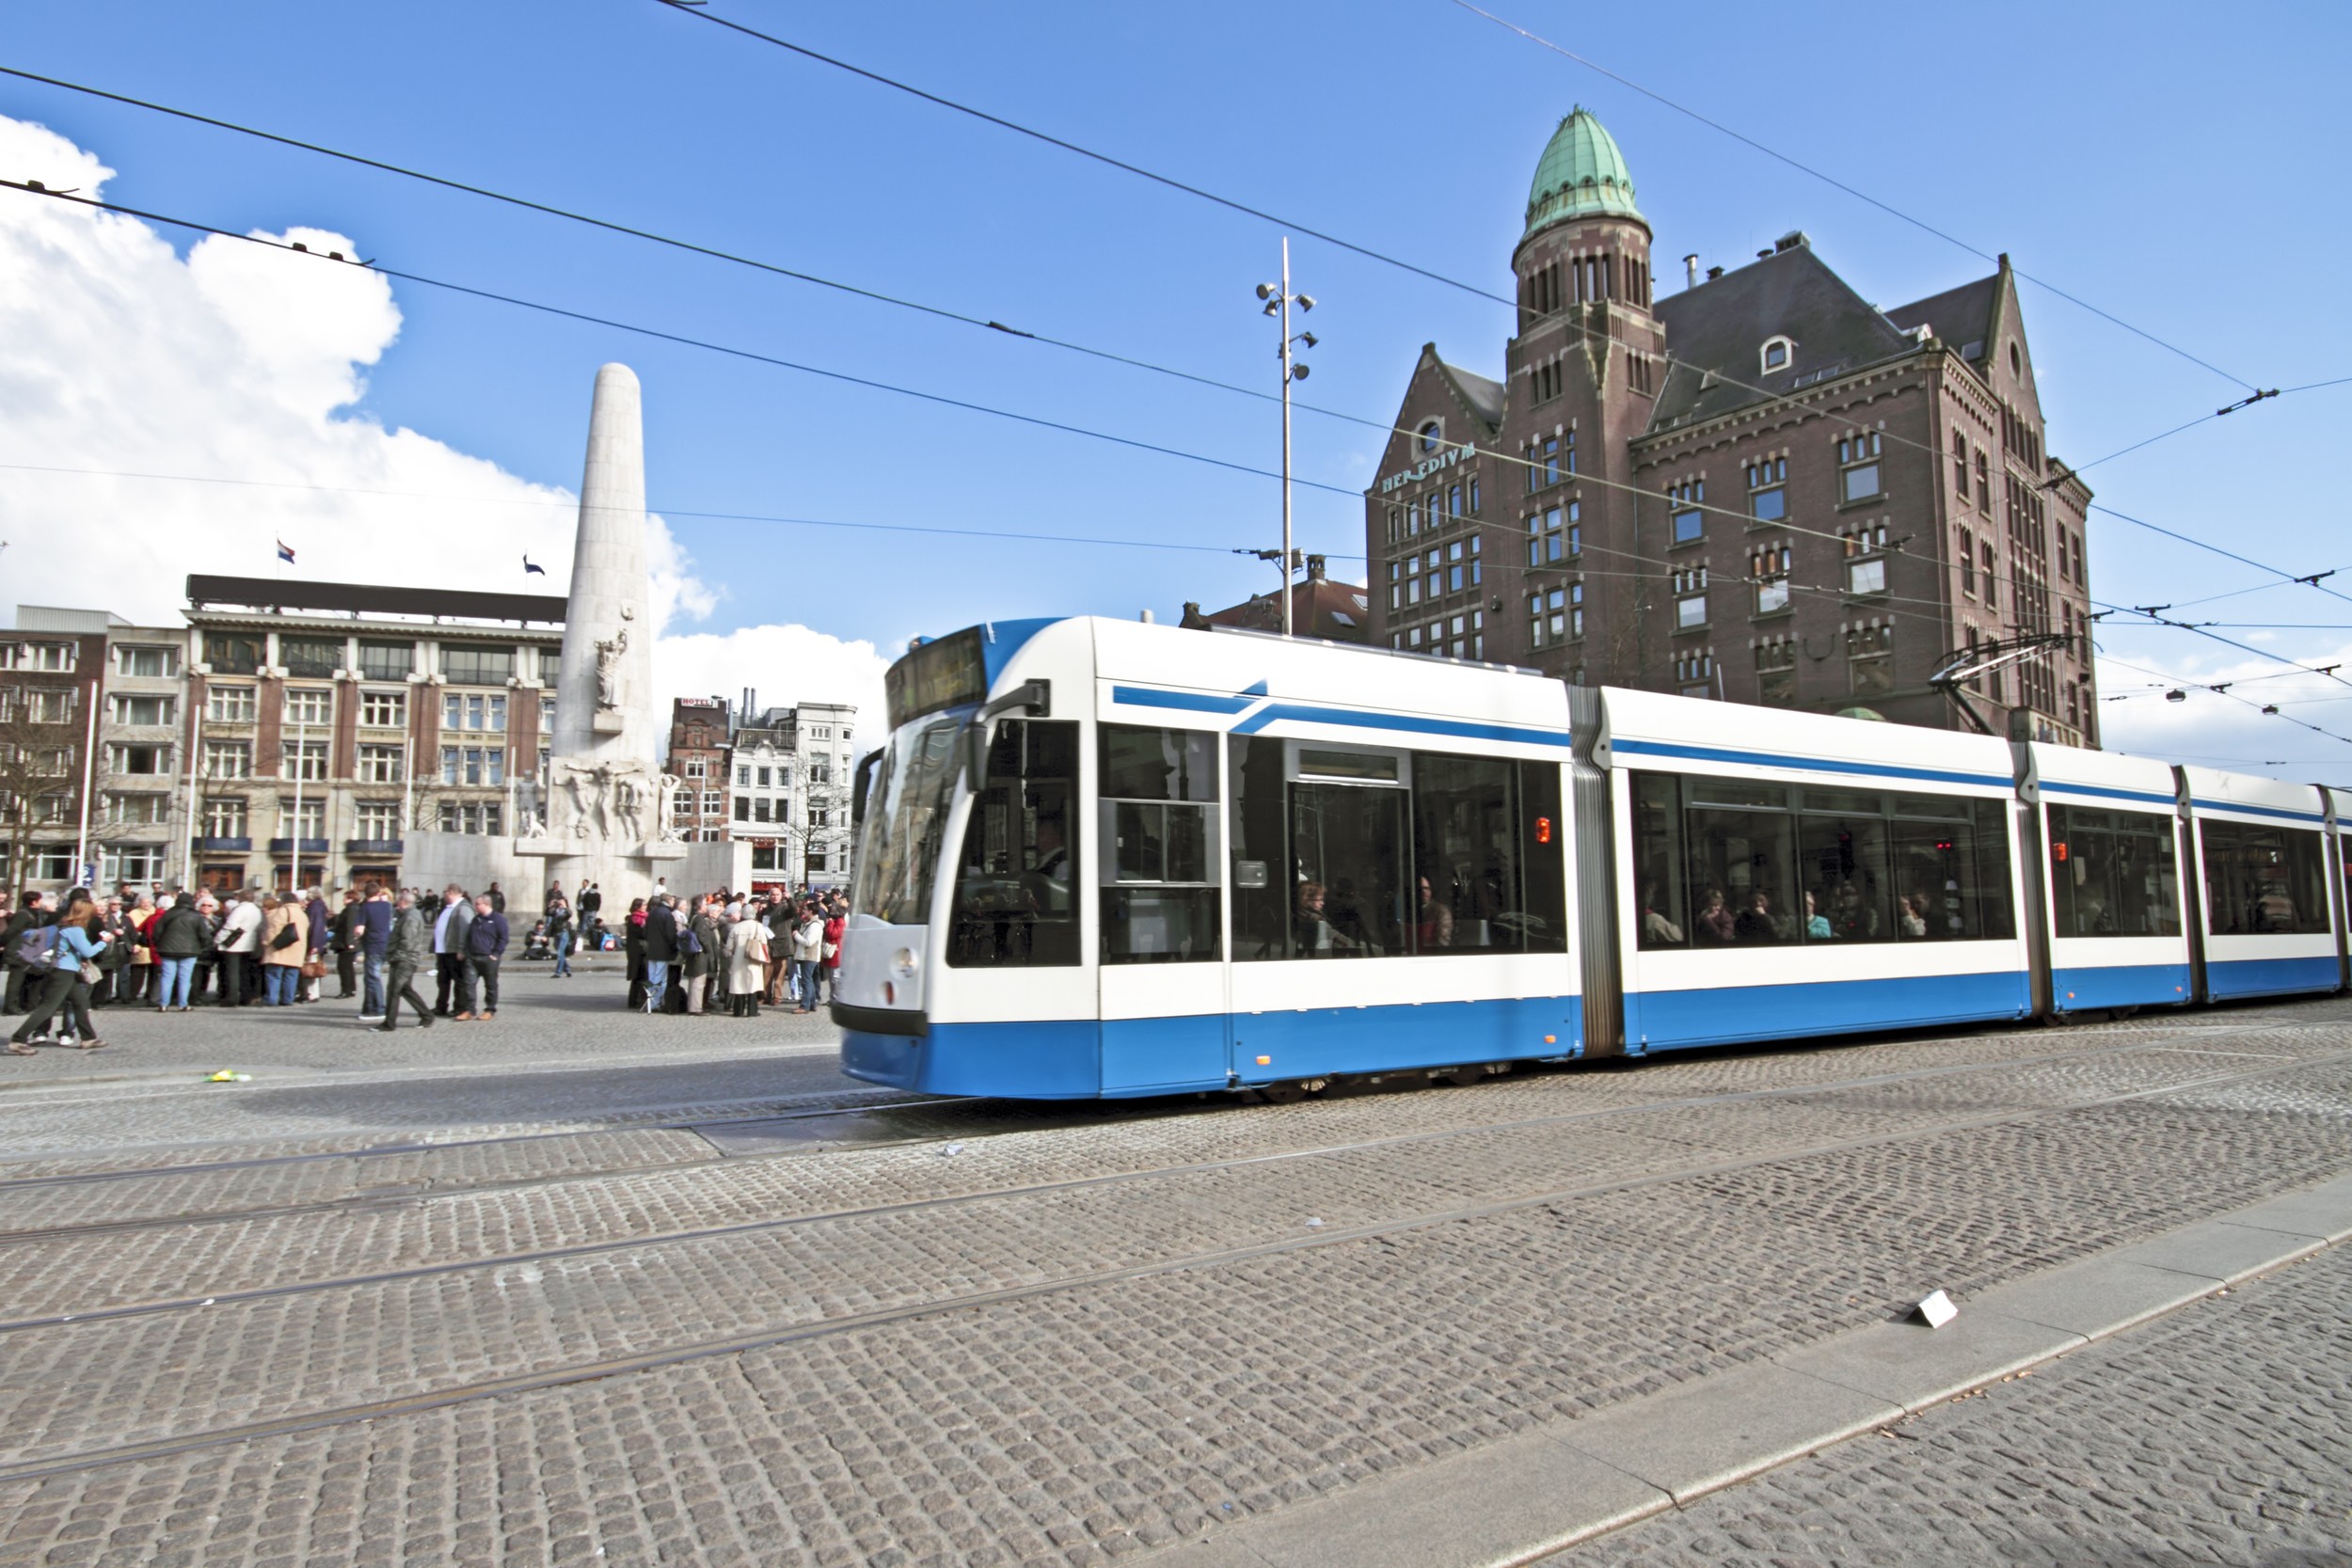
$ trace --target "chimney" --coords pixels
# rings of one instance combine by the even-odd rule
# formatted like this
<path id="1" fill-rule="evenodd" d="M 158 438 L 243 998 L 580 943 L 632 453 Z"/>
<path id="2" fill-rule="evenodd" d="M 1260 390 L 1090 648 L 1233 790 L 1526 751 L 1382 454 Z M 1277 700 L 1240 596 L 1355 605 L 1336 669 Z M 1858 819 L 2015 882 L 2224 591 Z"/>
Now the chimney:
<path id="1" fill-rule="evenodd" d="M 1324 580 L 1327 577 L 1327 565 L 1326 557 L 1318 554 L 1311 554 L 1306 557 L 1307 579 L 1311 582 Z"/>
<path id="2" fill-rule="evenodd" d="M 1689 253 L 1683 258 L 1686 267 L 1686 287 L 1695 287 L 1700 283 L 1699 258 L 1698 253 Z"/>
<path id="3" fill-rule="evenodd" d="M 1708 268 L 1706 276 L 1708 280 L 1714 280 L 1720 278 L 1724 274 L 1724 268 L 1720 266 L 1713 266 Z"/>
<path id="4" fill-rule="evenodd" d="M 1139 623 L 1146 625 L 1155 624 L 1155 615 L 1152 610 L 1146 608 L 1139 612 Z"/>

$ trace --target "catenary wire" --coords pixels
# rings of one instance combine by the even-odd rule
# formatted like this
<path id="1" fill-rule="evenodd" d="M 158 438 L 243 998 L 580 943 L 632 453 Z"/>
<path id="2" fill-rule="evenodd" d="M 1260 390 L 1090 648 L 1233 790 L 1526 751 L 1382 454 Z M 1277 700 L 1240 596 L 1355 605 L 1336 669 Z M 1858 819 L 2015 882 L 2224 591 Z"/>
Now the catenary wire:
<path id="1" fill-rule="evenodd" d="M 1454 4 L 1549 51 L 1559 55 L 1738 141 L 1769 157 L 1825 183 L 1988 262 L 1997 259 L 1950 233 L 1755 139 L 1732 128 L 1467 0 L 1453 0 Z M 2013 269 L 2015 275 L 2120 327 L 2250 391 L 2255 385 L 2021 269 Z"/>
<path id="2" fill-rule="evenodd" d="M 500 192 L 469 182 L 429 173 L 382 160 L 325 146 L 321 144 L 267 131 L 217 118 L 102 88 L 7 66 L 0 66 L 0 73 L 94 97 L 241 135 L 298 150 L 416 180 L 424 182 L 515 206 L 521 209 L 559 217 L 571 221 L 679 249 L 683 251 L 740 265 L 774 275 L 849 293 L 855 296 L 978 328 L 1039 342 L 1044 345 L 1159 374 L 1237 394 L 1266 402 L 1279 402 L 1279 394 L 1271 393 L 1170 367 L 1132 356 L 1124 355 L 1054 337 L 1050 335 L 1009 326 L 993 318 L 985 318 L 910 299 L 884 292 L 824 277 L 818 275 L 727 251 L 612 220 L 601 218 L 534 199 Z M 1295 400 L 1293 405 L 1305 411 L 1370 428 L 1381 430 L 1388 434 L 1411 436 L 1414 433 L 1403 427 L 1388 424 L 1378 420 Z M 1741 381 L 1719 372 L 1712 374 L 1717 383 L 1731 385 L 1786 404 L 1795 405 L 1795 400 L 1791 394 L 1778 393 L 1771 389 Z M 1883 433 L 1899 443 L 1915 446 L 1930 451 L 1939 459 L 1947 454 L 1940 445 L 1917 442 L 1894 432 Z M 2164 436 L 2159 436 L 2081 467 L 2086 467 L 2096 466 L 2157 440 L 2164 439 Z M 830 64 L 842 64 L 826 56 L 819 55 L 780 40 L 768 39 L 780 46 L 805 54 Z M 1848 419 L 1832 411 L 1822 410 L 1833 420 L 1858 431 L 1869 428 L 1857 420 Z M 2350 377 L 2336 380 L 2318 382 L 2285 389 L 2289 391 L 2300 391 L 2342 384 Z M 1490 452 L 1502 464 L 1518 464 L 1534 467 L 1526 458 L 1517 458 L 1499 451 Z M 1791 531 L 1829 539 L 1842 540 L 1844 536 L 1790 525 Z M 2165 436 L 2176 434 L 2211 419 L 2217 418 L 2218 414 L 2204 416 L 2199 420 L 2167 432 Z M 1581 324 L 1571 323 L 1580 339 L 1589 342 L 1593 336 L 1591 329 Z M 1316 481 L 1294 481 L 1339 493 L 1357 494 L 1332 486 L 1316 486 Z M 765 39 L 769 36 L 740 27 L 734 24 L 722 22 L 723 25 Z M 1672 360 L 1670 356 L 1667 374 L 1671 375 L 1673 366 L 1688 362 Z M 1623 485 L 1619 487 L 1639 493 L 1640 486 Z M 1708 508 L 1728 515 L 1737 515 L 1724 508 Z M 1500 295 L 1488 294 L 1488 297 L 1506 304 Z M 859 71 L 856 67 L 842 65 L 842 69 Z M 2081 472 L 2082 468 L 2069 468 L 2069 472 Z M 1607 484 L 1611 482 L 1595 480 L 1591 482 Z M 713 21 L 723 21 L 699 12 Z M 157 221 L 179 221 L 158 218 Z M 2186 540 L 2186 535 L 2174 535 Z M 1328 238 L 1318 233 L 1317 238 Z M 1248 470 L 1262 473 L 1266 470 Z M 1539 317 L 1537 322 L 1549 318 Z M 793 367 L 803 369 L 813 369 L 809 367 Z M 872 74 L 860 71 L 860 74 Z M 121 212 L 129 209 L 114 209 Z M 637 329 L 625 327 L 628 331 Z M 420 278 L 419 281 L 432 281 Z M 1306 232 L 1314 232 L 1301 229 Z"/>
<path id="3" fill-rule="evenodd" d="M 2275 718 L 2347 745 L 2352 745 L 2352 736 L 2347 736 L 2283 713 L 2262 714 L 2263 705 L 2238 696 L 2233 691 L 2211 693 L 2237 703 L 2253 710 L 2259 715 Z M 2093 642 L 2100 659 L 2140 673 L 2166 679 L 2164 673 L 2118 657 Z"/>

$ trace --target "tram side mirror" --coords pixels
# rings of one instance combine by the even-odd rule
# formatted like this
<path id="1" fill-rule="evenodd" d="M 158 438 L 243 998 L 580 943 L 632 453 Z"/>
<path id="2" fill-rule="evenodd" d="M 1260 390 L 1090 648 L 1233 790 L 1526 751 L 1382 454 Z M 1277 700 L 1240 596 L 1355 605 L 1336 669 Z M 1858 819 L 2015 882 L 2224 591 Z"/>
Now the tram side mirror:
<path id="1" fill-rule="evenodd" d="M 963 733 L 965 783 L 968 790 L 976 796 L 986 784 L 990 721 L 1000 715 L 1017 710 L 1031 718 L 1050 715 L 1050 680 L 1029 680 L 982 707 Z"/>
<path id="2" fill-rule="evenodd" d="M 858 762 L 853 778 L 851 808 L 853 829 L 861 828 L 866 814 L 868 788 L 873 771 L 882 752 L 878 749 L 867 753 Z"/>

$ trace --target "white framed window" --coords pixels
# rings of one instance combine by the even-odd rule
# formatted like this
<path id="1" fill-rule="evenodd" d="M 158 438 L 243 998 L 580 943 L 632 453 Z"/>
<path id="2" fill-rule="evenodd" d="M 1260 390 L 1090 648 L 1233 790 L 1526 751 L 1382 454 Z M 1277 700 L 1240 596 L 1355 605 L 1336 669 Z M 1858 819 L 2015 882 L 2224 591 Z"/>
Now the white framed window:
<path id="1" fill-rule="evenodd" d="M 297 839 L 318 839 L 325 835 L 325 800 L 321 796 L 310 795 L 297 800 L 292 796 L 280 796 L 277 802 L 278 836 Z"/>
<path id="2" fill-rule="evenodd" d="M 116 723 L 151 726 L 171 725 L 175 721 L 176 700 L 172 697 L 118 693 L 109 698 L 109 718 Z"/>
<path id="3" fill-rule="evenodd" d="M 685 760 L 681 766 L 681 778 L 699 781 L 707 777 L 707 762 L 704 759 L 697 758 Z"/>
<path id="4" fill-rule="evenodd" d="M 1852 560 L 1848 564 L 1848 592 L 1857 594 L 1872 594 L 1886 592 L 1885 561 L 1882 556 Z"/>
<path id="5" fill-rule="evenodd" d="M 751 783 L 752 769 L 748 765 L 739 765 L 736 770 L 736 783 L 739 787 L 749 787 Z"/>
<path id="6" fill-rule="evenodd" d="M 407 693 L 404 690 L 364 690 L 361 694 L 360 724 L 364 727 L 378 728 L 400 728 L 405 726 Z"/>
<path id="7" fill-rule="evenodd" d="M 206 696 L 206 717 L 210 721 L 249 723 L 256 721 L 258 710 L 256 689 L 248 685 L 228 685 L 215 684 L 208 687 Z"/>
<path id="8" fill-rule="evenodd" d="M 51 688 L 33 688 L 26 690 L 25 697 L 28 717 L 32 721 L 41 723 L 58 723 L 70 721 L 73 714 L 75 693 L 72 689 Z"/>
<path id="9" fill-rule="evenodd" d="M 719 816 L 724 814 L 724 798 L 723 790 L 705 790 L 701 797 L 701 815 L 707 816 Z"/>
<path id="10" fill-rule="evenodd" d="M 172 678 L 179 673 L 179 649 L 168 646 L 128 644 L 119 644 L 114 648 L 116 672 L 121 675 L 144 678 Z"/>
<path id="11" fill-rule="evenodd" d="M 362 745 L 358 748 L 358 778 L 361 783 L 379 784 L 398 783 L 401 778 L 405 750 L 401 745 Z"/>
<path id="12" fill-rule="evenodd" d="M 211 838 L 243 838 L 247 836 L 247 802 L 244 797 L 207 797 L 203 803 L 203 836 Z"/>
<path id="13" fill-rule="evenodd" d="M 441 749 L 442 784 L 450 785 L 503 785 L 504 749 L 498 747 L 467 747 L 448 746 Z"/>
<path id="14" fill-rule="evenodd" d="M 330 688 L 288 688 L 285 692 L 285 721 L 288 725 L 305 728 L 330 726 L 333 717 L 333 694 Z"/>
<path id="15" fill-rule="evenodd" d="M 450 693 L 444 695 L 442 728 L 449 731 L 501 733 L 506 729 L 506 697 L 502 694 Z"/>
<path id="16" fill-rule="evenodd" d="M 442 832 L 485 835 L 497 835 L 502 832 L 502 806 L 500 801 L 483 802 L 444 802 L 440 808 L 439 826 Z"/>
<path id="17" fill-rule="evenodd" d="M 107 745 L 105 758 L 107 771 L 116 774 L 163 776 L 171 773 L 171 747 L 165 745 L 115 742 Z"/>
<path id="18" fill-rule="evenodd" d="M 78 661 L 78 645 L 73 643 L 0 641 L 0 669 L 56 672 L 71 672 L 76 668 Z"/>
<path id="19" fill-rule="evenodd" d="M 401 838 L 400 804 L 399 800 L 361 800 L 356 803 L 355 817 L 356 837 L 376 841 L 395 840 Z"/>
<path id="20" fill-rule="evenodd" d="M 200 768 L 204 777 L 214 779 L 230 779 L 250 777 L 252 772 L 252 747 L 250 742 L 208 740 L 204 744 Z"/>
<path id="21" fill-rule="evenodd" d="M 161 884 L 167 879 L 167 851 L 165 846 L 123 846 L 107 847 L 102 854 L 102 884 L 110 888 L 128 883 L 135 888 L 145 884 Z"/>
<path id="22" fill-rule="evenodd" d="M 290 779 L 299 779 L 305 782 L 325 782 L 328 776 L 329 741 L 324 740 L 290 740 L 283 742 L 284 768 L 281 776 Z"/>
<path id="23" fill-rule="evenodd" d="M 1776 335 L 1766 340 L 1759 348 L 1759 366 L 1761 373 L 1770 374 L 1788 370 L 1793 362 L 1794 341 L 1784 335 Z"/>
<path id="24" fill-rule="evenodd" d="M 154 825 L 169 821 L 169 796 L 159 793 L 115 793 L 106 797 L 106 821 L 120 825 Z"/>

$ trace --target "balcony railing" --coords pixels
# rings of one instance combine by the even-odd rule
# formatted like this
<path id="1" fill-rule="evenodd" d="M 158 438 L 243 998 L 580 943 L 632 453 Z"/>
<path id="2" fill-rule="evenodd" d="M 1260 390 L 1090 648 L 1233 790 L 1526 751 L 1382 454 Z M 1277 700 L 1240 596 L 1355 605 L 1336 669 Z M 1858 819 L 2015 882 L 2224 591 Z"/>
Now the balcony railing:
<path id="1" fill-rule="evenodd" d="M 329 850 L 330 841 L 324 837 L 310 838 L 307 837 L 299 840 L 299 852 L 324 854 Z M 268 849 L 274 853 L 296 852 L 296 841 L 291 838 L 274 838 L 268 841 Z"/>
<path id="2" fill-rule="evenodd" d="M 378 856 L 398 857 L 403 853 L 405 841 L 400 838 L 374 839 L 369 838 L 350 838 L 344 842 L 344 851 L 347 856 Z"/>
<path id="3" fill-rule="evenodd" d="M 194 842 L 196 850 L 200 853 L 220 852 L 248 852 L 252 847 L 252 839 L 246 835 L 228 836 L 197 836 Z"/>

